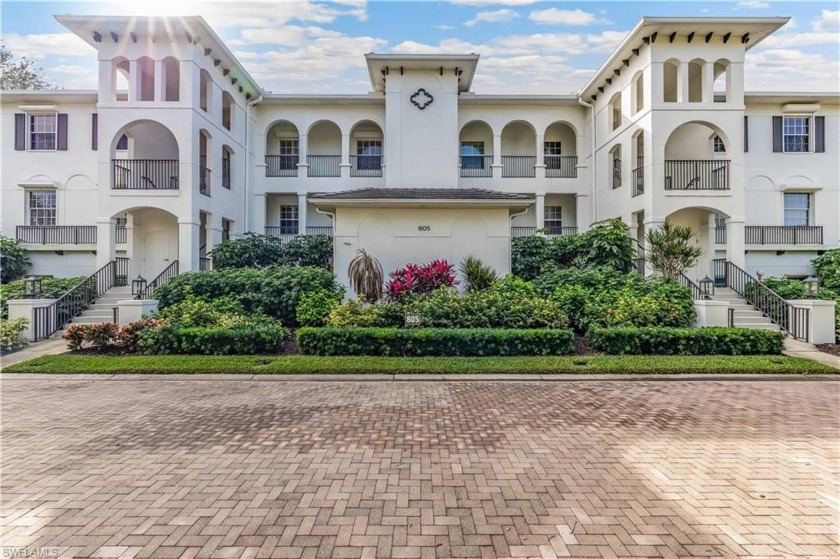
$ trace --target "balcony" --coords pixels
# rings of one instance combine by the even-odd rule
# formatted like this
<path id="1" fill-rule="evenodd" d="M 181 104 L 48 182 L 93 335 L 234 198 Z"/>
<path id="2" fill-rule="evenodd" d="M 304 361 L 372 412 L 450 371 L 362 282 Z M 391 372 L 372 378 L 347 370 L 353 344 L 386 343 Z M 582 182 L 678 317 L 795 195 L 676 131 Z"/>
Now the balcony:
<path id="1" fill-rule="evenodd" d="M 730 160 L 665 160 L 665 175 L 664 186 L 666 191 L 712 191 L 729 190 L 729 170 Z"/>
<path id="2" fill-rule="evenodd" d="M 534 178 L 536 175 L 535 169 L 537 156 L 523 155 L 501 155 L 502 171 L 502 178 Z"/>
<path id="3" fill-rule="evenodd" d="M 266 173 L 265 177 L 298 177 L 298 171 L 299 155 L 265 155 Z"/>
<path id="4" fill-rule="evenodd" d="M 545 168 L 545 174 L 546 178 L 577 178 L 577 166 L 578 160 L 577 156 L 544 155 Z"/>
<path id="5" fill-rule="evenodd" d="M 90 226 L 16 226 L 16 239 L 26 244 L 64 244 L 68 245 L 97 244 L 97 228 L 94 224 Z M 127 243 L 127 231 L 125 226 L 115 226 L 115 244 L 123 244 Z"/>
<path id="6" fill-rule="evenodd" d="M 631 195 L 634 197 L 644 194 L 644 164 L 643 157 L 637 157 L 637 166 L 632 171 L 632 190 Z"/>
<path id="7" fill-rule="evenodd" d="M 366 154 L 360 155 L 350 155 L 350 164 L 351 162 L 350 173 L 351 177 L 382 177 L 382 155 Z"/>
<path id="8" fill-rule="evenodd" d="M 577 232 L 577 227 L 550 227 L 545 229 L 543 235 L 547 238 L 554 238 L 576 234 Z M 535 236 L 540 231 L 534 226 L 511 226 L 511 237 L 514 238 Z"/>
<path id="9" fill-rule="evenodd" d="M 119 190 L 179 190 L 179 160 L 175 159 L 112 159 L 112 189 Z"/>
<path id="10" fill-rule="evenodd" d="M 307 159 L 308 168 L 307 177 L 341 177 L 341 155 L 308 155 Z"/>
<path id="11" fill-rule="evenodd" d="M 265 234 L 274 237 L 280 238 L 283 242 L 287 242 L 300 235 L 296 228 L 292 228 L 281 226 L 265 226 Z M 309 236 L 320 235 L 324 235 L 330 237 L 333 235 L 333 230 L 332 226 L 307 226 L 305 235 Z"/>
<path id="12" fill-rule="evenodd" d="M 460 177 L 465 178 L 493 178 L 493 154 L 484 154 L 482 155 L 460 155 Z"/>
<path id="13" fill-rule="evenodd" d="M 745 226 L 745 243 L 753 245 L 823 245 L 823 226 Z M 727 244 L 727 226 L 715 226 L 715 244 Z"/>

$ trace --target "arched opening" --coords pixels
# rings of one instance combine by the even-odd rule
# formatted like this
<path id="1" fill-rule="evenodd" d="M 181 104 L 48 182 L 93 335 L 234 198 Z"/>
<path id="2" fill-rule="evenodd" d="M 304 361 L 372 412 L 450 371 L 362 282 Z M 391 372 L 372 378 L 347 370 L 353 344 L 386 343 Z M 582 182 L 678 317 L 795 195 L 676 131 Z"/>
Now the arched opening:
<path id="1" fill-rule="evenodd" d="M 725 155 L 730 147 L 728 139 L 724 132 L 715 125 L 705 122 L 688 122 L 677 127 L 669 136 L 665 145 L 665 190 L 729 190 L 729 161 Z"/>
<path id="2" fill-rule="evenodd" d="M 675 59 L 670 59 L 663 63 L 663 102 L 678 102 L 678 89 L 680 62 Z"/>
<path id="3" fill-rule="evenodd" d="M 310 127 L 308 135 L 307 153 L 308 177 L 340 177 L 340 172 L 342 135 L 339 126 L 331 121 L 319 121 Z"/>
<path id="4" fill-rule="evenodd" d="M 225 145 L 222 148 L 222 184 L 223 188 L 230 189 L 231 187 L 233 168 L 233 162 L 234 152 L 229 146 Z"/>
<path id="5" fill-rule="evenodd" d="M 297 176 L 299 157 L 299 132 L 296 126 L 288 121 L 282 120 L 274 123 L 270 126 L 266 135 L 266 177 L 278 177 Z"/>
<path id="6" fill-rule="evenodd" d="M 610 100 L 610 130 L 615 130 L 621 126 L 622 122 L 621 93 L 617 92 Z"/>
<path id="7" fill-rule="evenodd" d="M 179 146 L 173 133 L 166 126 L 154 121 L 142 120 L 126 125 L 115 134 L 110 144 L 110 152 L 112 164 L 112 188 L 134 190 L 174 190 L 179 188 L 178 180 L 179 172 Z"/>
<path id="8" fill-rule="evenodd" d="M 644 106 L 644 72 L 639 70 L 635 75 L 632 81 L 632 108 L 633 114 L 635 114 L 642 110 Z"/>
<path id="9" fill-rule="evenodd" d="M 382 176 L 383 143 L 383 132 L 380 126 L 374 122 L 365 120 L 358 123 L 351 128 L 350 141 L 350 161 L 351 165 L 350 176 L 373 177 Z"/>
<path id="10" fill-rule="evenodd" d="M 618 188 L 622 185 L 622 174 L 621 151 L 621 144 L 617 144 L 610 149 L 609 154 L 609 161 L 611 180 L 611 185 L 613 189 Z"/>
<path id="11" fill-rule="evenodd" d="M 139 101 L 154 101 L 155 93 L 155 61 L 148 57 L 142 57 L 137 60 L 137 70 L 139 73 Z"/>
<path id="12" fill-rule="evenodd" d="M 725 59 L 719 59 L 714 64 L 713 70 L 714 78 L 714 102 L 726 102 L 730 99 L 731 93 L 731 73 L 730 62 Z"/>
<path id="13" fill-rule="evenodd" d="M 685 271 L 685 275 L 699 285 L 699 280 L 707 276 L 713 277 L 717 275 L 713 269 L 713 261 L 715 257 L 715 244 L 725 244 L 725 238 L 726 234 L 725 221 L 728 217 L 726 213 L 714 208 L 693 206 L 680 209 L 666 216 L 666 221 L 676 225 L 689 226 L 694 234 L 693 245 L 701 247 L 702 253 L 695 265 Z M 719 235 L 723 235 L 723 243 L 715 243 L 719 239 Z"/>
<path id="14" fill-rule="evenodd" d="M 704 86 L 703 79 L 703 72 L 705 64 L 705 61 L 699 59 L 690 60 L 688 67 L 688 102 L 701 102 L 702 100 Z"/>
<path id="15" fill-rule="evenodd" d="M 205 70 L 200 70 L 200 77 L 199 104 L 200 108 L 206 112 L 210 112 L 210 104 L 212 80 L 210 74 Z"/>
<path id="16" fill-rule="evenodd" d="M 232 130 L 233 122 L 233 115 L 235 104 L 233 97 L 227 92 L 223 92 L 222 97 L 222 126 L 228 130 Z"/>
<path id="17" fill-rule="evenodd" d="M 211 196 L 211 177 L 210 160 L 207 155 L 211 152 L 211 137 L 208 131 L 201 129 L 199 133 L 199 192 L 204 195 Z"/>
<path id="18" fill-rule="evenodd" d="M 128 60 L 122 57 L 117 57 L 112 62 L 113 75 L 112 78 L 112 83 L 114 95 L 113 101 L 127 101 L 129 97 L 130 68 L 130 64 Z"/>
<path id="19" fill-rule="evenodd" d="M 463 126 L 460 131 L 459 136 L 460 177 L 493 177 L 493 172 L 492 168 L 494 148 L 492 128 L 485 121 L 472 121 Z"/>
<path id="20" fill-rule="evenodd" d="M 149 281 L 155 278 L 165 269 L 179 259 L 178 221 L 176 216 L 169 212 L 158 208 L 150 207 L 136 207 L 127 209 L 121 211 L 111 218 L 117 220 L 124 219 L 129 225 L 126 235 L 126 243 L 131 255 L 129 275 L 129 281 L 135 278 L 139 275 Z M 181 272 L 187 263 L 181 263 Z"/>
<path id="21" fill-rule="evenodd" d="M 536 155 L 536 133 L 531 124 L 523 121 L 514 121 L 509 123 L 502 129 L 501 138 L 501 145 L 502 177 L 525 178 L 535 177 Z"/>
<path id="22" fill-rule="evenodd" d="M 632 172 L 632 191 L 631 195 L 635 197 L 644 193 L 644 130 L 638 130 L 633 137 L 631 147 L 631 159 L 633 167 Z"/>
<path id="23" fill-rule="evenodd" d="M 178 60 L 172 57 L 167 57 L 162 60 L 163 70 L 163 82 L 164 100 L 176 102 L 180 100 L 180 64 Z"/>
<path id="24" fill-rule="evenodd" d="M 544 162 L 546 169 L 546 178 L 573 178 L 577 176 L 576 134 L 574 129 L 568 124 L 564 122 L 555 122 L 548 126 L 544 135 Z"/>

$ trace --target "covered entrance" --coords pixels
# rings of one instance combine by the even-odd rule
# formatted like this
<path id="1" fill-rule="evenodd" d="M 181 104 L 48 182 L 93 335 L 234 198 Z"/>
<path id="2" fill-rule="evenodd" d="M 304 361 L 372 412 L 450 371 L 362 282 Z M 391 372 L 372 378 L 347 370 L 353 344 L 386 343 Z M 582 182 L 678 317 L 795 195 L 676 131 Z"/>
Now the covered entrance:
<path id="1" fill-rule="evenodd" d="M 178 225 L 176 216 L 166 211 L 155 208 L 138 208 L 126 212 L 126 223 L 130 260 L 130 278 L 140 275 L 149 281 L 156 277 L 167 267 L 178 259 Z"/>

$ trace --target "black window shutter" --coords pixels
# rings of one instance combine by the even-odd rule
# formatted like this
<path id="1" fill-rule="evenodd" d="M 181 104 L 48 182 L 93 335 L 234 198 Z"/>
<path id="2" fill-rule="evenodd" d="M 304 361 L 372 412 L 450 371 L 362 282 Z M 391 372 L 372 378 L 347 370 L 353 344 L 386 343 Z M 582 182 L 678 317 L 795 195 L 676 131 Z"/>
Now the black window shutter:
<path id="1" fill-rule="evenodd" d="M 22 113 L 15 113 L 15 150 L 21 151 L 26 149 L 26 114 Z"/>
<path id="2" fill-rule="evenodd" d="M 57 150 L 67 150 L 68 136 L 68 121 L 66 113 L 59 113 L 57 116 Z"/>
<path id="3" fill-rule="evenodd" d="M 782 152 L 783 150 L 782 128 L 783 118 L 780 116 L 773 116 L 773 152 Z"/>
<path id="4" fill-rule="evenodd" d="M 749 151 L 749 133 L 748 120 L 748 116 L 744 115 L 744 151 L 745 153 Z"/>
<path id="5" fill-rule="evenodd" d="M 815 128 L 815 152 L 821 153 L 825 151 L 825 116 L 817 116 L 814 118 Z"/>
<path id="6" fill-rule="evenodd" d="M 98 113 L 92 113 L 92 131 L 91 150 L 98 150 Z"/>

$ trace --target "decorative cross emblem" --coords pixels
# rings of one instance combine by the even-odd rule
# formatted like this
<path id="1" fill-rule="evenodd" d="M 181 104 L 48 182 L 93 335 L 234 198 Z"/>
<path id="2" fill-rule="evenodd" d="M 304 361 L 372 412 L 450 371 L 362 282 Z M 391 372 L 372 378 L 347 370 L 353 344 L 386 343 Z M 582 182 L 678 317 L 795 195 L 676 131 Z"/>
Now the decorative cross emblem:
<path id="1" fill-rule="evenodd" d="M 433 96 L 429 93 L 423 88 L 419 88 L 410 98 L 411 103 L 413 104 L 421 110 L 423 110 L 433 102 Z"/>

